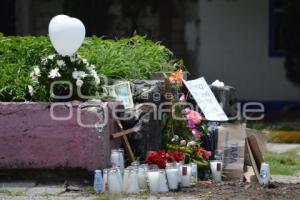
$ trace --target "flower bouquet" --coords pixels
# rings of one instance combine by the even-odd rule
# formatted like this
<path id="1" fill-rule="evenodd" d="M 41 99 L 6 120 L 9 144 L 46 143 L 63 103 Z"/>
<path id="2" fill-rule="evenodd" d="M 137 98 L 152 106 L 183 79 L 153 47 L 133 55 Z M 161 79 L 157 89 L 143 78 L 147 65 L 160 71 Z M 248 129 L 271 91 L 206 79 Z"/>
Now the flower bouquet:
<path id="1" fill-rule="evenodd" d="M 35 94 L 44 94 L 45 98 L 52 100 L 56 98 L 53 96 L 68 96 L 68 100 L 81 100 L 88 96 L 97 96 L 100 88 L 100 78 L 95 70 L 95 66 L 87 62 L 88 61 L 77 54 L 70 56 L 64 56 L 57 54 L 52 54 L 47 57 L 42 59 L 39 66 L 34 66 L 32 71 L 30 75 L 32 80 L 32 84 L 28 86 L 28 91 L 34 101 L 35 99 Z"/>
<path id="2" fill-rule="evenodd" d="M 172 108 L 172 113 L 165 113 L 163 124 L 164 122 L 164 144 L 166 149 L 171 152 L 180 152 L 184 154 L 185 159 L 185 163 L 193 162 L 197 163 L 199 169 L 201 168 L 205 168 L 209 166 L 208 161 L 211 155 L 211 151 L 206 151 L 202 146 L 201 137 L 209 134 L 207 126 L 203 123 L 201 114 L 197 111 L 193 110 L 191 105 L 186 100 L 185 95 L 179 95 L 180 88 L 182 85 L 182 76 L 180 75 L 183 71 L 177 71 L 169 77 L 169 81 L 173 84 L 171 85 L 176 88 L 175 95 L 173 91 Z M 175 113 L 176 119 L 174 116 Z"/>
<path id="3" fill-rule="evenodd" d="M 171 163 L 183 161 L 184 159 L 184 155 L 182 152 L 178 151 L 171 152 L 164 150 L 160 150 L 158 151 L 150 151 L 147 155 L 146 159 L 145 160 L 149 165 L 153 165 L 153 164 L 157 165 L 160 169 L 164 169 L 165 168 L 167 163 Z"/>

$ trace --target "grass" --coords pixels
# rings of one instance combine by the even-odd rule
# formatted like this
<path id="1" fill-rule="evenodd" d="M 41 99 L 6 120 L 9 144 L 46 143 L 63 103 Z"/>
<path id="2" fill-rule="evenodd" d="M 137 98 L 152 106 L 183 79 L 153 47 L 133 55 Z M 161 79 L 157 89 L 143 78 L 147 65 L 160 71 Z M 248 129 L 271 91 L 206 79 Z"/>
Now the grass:
<path id="1" fill-rule="evenodd" d="M 8 196 L 26 196 L 26 192 L 20 191 L 13 191 L 6 188 L 2 188 L 1 190 L 0 188 L 0 194 Z"/>
<path id="2" fill-rule="evenodd" d="M 297 123 L 288 123 L 286 122 L 273 124 L 269 123 L 261 122 L 257 122 L 253 123 L 247 123 L 247 127 L 250 128 L 258 130 L 278 131 L 300 131 L 300 125 Z"/>
<path id="3" fill-rule="evenodd" d="M 300 158 L 299 154 L 300 152 L 300 148 L 295 148 L 297 149 L 293 149 L 286 153 L 282 154 L 271 153 L 269 152 L 265 154 L 265 160 L 270 166 L 270 170 L 271 174 L 278 175 L 286 175 L 291 176 L 295 175 L 300 172 Z"/>

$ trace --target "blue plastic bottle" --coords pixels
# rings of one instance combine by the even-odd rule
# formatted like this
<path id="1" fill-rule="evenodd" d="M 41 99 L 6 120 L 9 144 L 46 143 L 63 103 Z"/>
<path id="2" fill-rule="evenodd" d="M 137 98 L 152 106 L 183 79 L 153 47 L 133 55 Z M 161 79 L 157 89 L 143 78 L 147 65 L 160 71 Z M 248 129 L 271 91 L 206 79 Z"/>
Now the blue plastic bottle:
<path id="1" fill-rule="evenodd" d="M 97 192 L 102 192 L 103 186 L 103 180 L 101 172 L 101 170 L 95 170 L 94 181 L 94 190 Z"/>

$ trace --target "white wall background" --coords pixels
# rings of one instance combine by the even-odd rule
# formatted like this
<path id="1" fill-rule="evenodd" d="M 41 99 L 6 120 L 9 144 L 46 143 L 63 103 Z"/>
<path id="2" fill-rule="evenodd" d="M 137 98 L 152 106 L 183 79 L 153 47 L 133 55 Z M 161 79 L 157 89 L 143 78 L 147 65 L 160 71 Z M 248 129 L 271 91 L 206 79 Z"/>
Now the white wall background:
<path id="1" fill-rule="evenodd" d="M 200 29 L 200 41 L 198 61 L 200 75 L 204 76 L 210 84 L 215 79 L 223 80 L 226 84 L 236 87 L 239 91 L 239 98 L 245 100 L 272 100 L 276 101 L 291 100 L 300 100 L 300 89 L 291 84 L 285 77 L 285 70 L 283 64 L 284 60 L 281 58 L 270 58 L 268 55 L 268 25 L 269 16 L 268 0 L 199 0 L 199 16 L 201 20 Z"/>

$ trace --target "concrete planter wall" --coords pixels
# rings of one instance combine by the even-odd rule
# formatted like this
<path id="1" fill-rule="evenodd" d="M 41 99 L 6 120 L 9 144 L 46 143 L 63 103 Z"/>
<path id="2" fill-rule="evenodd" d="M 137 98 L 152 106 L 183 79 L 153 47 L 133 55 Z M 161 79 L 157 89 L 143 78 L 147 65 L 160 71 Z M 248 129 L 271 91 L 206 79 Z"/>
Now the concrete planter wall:
<path id="1" fill-rule="evenodd" d="M 51 108 L 51 104 L 47 103 L 2 103 L 0 105 L 0 169 L 46 169 L 69 168 L 81 168 L 91 171 L 100 168 L 106 168 L 109 164 L 109 157 L 111 148 L 120 146 L 120 141 L 116 140 L 112 141 L 110 135 L 118 130 L 111 115 L 112 111 L 116 108 L 117 103 L 105 103 L 101 104 L 97 103 L 84 107 L 80 107 L 79 102 L 70 102 L 65 105 L 56 106 L 53 111 L 56 117 L 65 117 L 69 116 L 69 119 L 61 121 L 52 119 L 50 115 Z M 108 114 L 108 122 L 101 131 L 101 126 L 82 127 L 78 123 L 78 108 L 81 111 L 80 118 L 83 123 L 93 125 L 103 121 L 103 117 L 101 117 L 97 111 L 96 107 L 106 109 Z"/>

